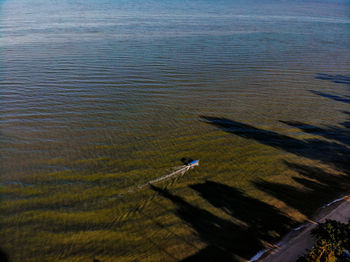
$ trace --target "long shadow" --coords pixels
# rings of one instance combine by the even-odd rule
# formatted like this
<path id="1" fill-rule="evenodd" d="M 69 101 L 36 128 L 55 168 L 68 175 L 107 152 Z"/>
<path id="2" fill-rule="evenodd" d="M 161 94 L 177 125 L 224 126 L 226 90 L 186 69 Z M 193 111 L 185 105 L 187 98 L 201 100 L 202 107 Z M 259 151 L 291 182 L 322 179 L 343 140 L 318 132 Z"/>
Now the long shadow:
<path id="1" fill-rule="evenodd" d="M 10 260 L 7 254 L 1 249 L 0 250 L 0 261 L 3 262 L 10 262 Z"/>
<path id="2" fill-rule="evenodd" d="M 319 168 L 288 162 L 284 162 L 289 168 L 294 170 L 305 178 L 293 177 L 293 180 L 305 187 L 302 189 L 289 185 L 278 183 L 263 181 L 257 181 L 253 182 L 257 188 L 271 195 L 284 202 L 289 206 L 294 208 L 307 216 L 313 215 L 316 210 L 330 200 L 338 197 L 341 192 L 345 192 L 349 189 L 350 179 L 348 175 L 333 175 Z"/>
<path id="3" fill-rule="evenodd" d="M 328 74 L 321 73 L 317 74 L 315 78 L 317 79 L 331 81 L 338 84 L 345 84 L 350 86 L 350 76 L 340 75 L 334 75 Z"/>
<path id="4" fill-rule="evenodd" d="M 336 140 L 338 142 L 332 142 L 316 139 L 299 140 L 288 136 L 265 130 L 224 118 L 202 116 L 208 123 L 216 126 L 225 131 L 245 138 L 254 140 L 266 145 L 270 146 L 304 157 L 311 159 L 318 160 L 343 172 L 349 175 L 350 159 L 350 150 L 345 144 L 349 142 L 346 128 L 341 130 L 342 135 L 334 134 L 330 131 L 313 126 L 301 123 L 289 122 L 284 122 L 290 125 L 297 126 L 303 130 Z M 253 182 L 258 188 L 266 192 L 283 201 L 290 206 L 298 210 L 306 215 L 311 215 L 315 210 L 328 201 L 343 192 L 348 190 L 349 182 L 348 176 L 342 177 L 337 184 L 335 176 L 317 168 L 293 164 L 286 162 L 287 166 L 305 176 L 307 179 L 294 178 L 294 180 L 309 189 L 302 190 L 296 187 L 284 184 L 261 181 Z M 309 179 L 318 180 L 318 182 L 314 182 Z M 333 131 L 339 131 L 334 128 Z"/>
<path id="5" fill-rule="evenodd" d="M 190 186 L 193 190 L 197 191 L 202 198 L 206 200 L 213 206 L 225 212 L 232 219 L 228 220 L 219 217 L 210 212 L 190 204 L 180 197 L 172 194 L 168 190 L 150 186 L 154 191 L 173 202 L 177 207 L 176 214 L 195 230 L 201 240 L 207 244 L 206 248 L 187 258 L 183 261 L 234 261 L 241 258 L 248 259 L 257 251 L 263 247 L 262 243 L 274 242 L 295 226 L 295 222 L 274 207 L 246 195 L 242 192 L 226 185 L 211 181 L 206 181 L 205 183 L 195 184 Z M 284 202 L 307 216 L 312 215 L 319 207 L 348 189 L 350 182 L 349 172 L 350 166 L 350 150 L 349 121 L 340 124 L 341 126 L 321 128 L 301 122 L 281 121 L 283 123 L 301 130 L 328 139 L 298 139 L 272 131 L 266 130 L 225 118 L 209 116 L 201 116 L 202 120 L 226 132 L 270 146 L 306 158 L 319 161 L 343 172 L 345 175 L 335 175 L 327 172 L 317 167 L 308 166 L 284 161 L 285 165 L 300 175 L 291 178 L 301 186 L 297 187 L 290 185 L 260 180 L 253 182 L 256 187 Z M 320 74 L 315 78 L 350 85 L 350 76 Z M 350 103 L 350 97 L 344 97 L 318 92 L 313 93 L 341 102 Z"/>
<path id="6" fill-rule="evenodd" d="M 322 128 L 301 122 L 291 121 L 280 121 L 283 123 L 301 130 L 306 133 L 314 134 L 327 139 L 298 139 L 271 131 L 257 128 L 253 126 L 225 118 L 209 116 L 201 116 L 202 120 L 232 134 L 248 139 L 254 140 L 262 144 L 292 153 L 299 156 L 322 162 L 345 173 L 344 175 L 335 175 L 327 172 L 317 167 L 302 165 L 285 161 L 285 165 L 297 172 L 301 177 L 291 177 L 300 187 L 260 180 L 254 182 L 256 187 L 283 201 L 289 206 L 298 210 L 307 216 L 311 215 L 321 206 L 342 192 L 347 191 L 350 183 L 349 173 L 350 137 L 349 133 L 350 121 L 342 122 L 339 126 Z M 179 197 L 171 194 L 165 190 L 153 187 L 156 192 L 174 202 L 178 207 L 177 214 L 185 221 L 194 228 L 202 240 L 207 243 L 207 247 L 196 254 L 184 260 L 187 261 L 195 261 L 228 260 L 234 254 L 247 259 L 252 254 L 249 250 L 256 251 L 261 248 L 261 241 L 272 242 L 278 239 L 295 225 L 293 221 L 275 208 L 265 203 L 247 196 L 239 190 L 216 182 L 208 181 L 204 183 L 189 186 L 196 191 L 213 206 L 220 209 L 236 221 L 242 222 L 245 227 L 240 227 L 235 223 L 224 220 L 207 211 L 194 207 Z M 350 76 L 319 74 L 315 78 L 350 85 Z M 350 96 L 338 96 L 321 92 L 311 91 L 315 94 L 345 103 L 350 103 Z M 220 258 L 221 254 L 226 258 Z"/>
<path id="7" fill-rule="evenodd" d="M 206 122 L 219 128 L 225 131 L 239 136 L 245 138 L 254 140 L 260 143 L 292 153 L 307 158 L 321 161 L 326 164 L 345 172 L 349 170 L 350 165 L 349 161 L 350 149 L 345 145 L 334 142 L 327 141 L 319 139 L 312 139 L 300 140 L 292 137 L 267 130 L 260 129 L 250 125 L 224 118 L 205 116 L 201 116 Z"/>
<path id="8" fill-rule="evenodd" d="M 190 187 L 195 190 L 205 199 L 214 206 L 221 209 L 232 217 L 239 220 L 248 225 L 250 237 L 270 242 L 275 242 L 280 237 L 290 230 L 295 224 L 291 219 L 272 206 L 256 199 L 249 197 L 240 191 L 229 186 L 220 183 L 209 181 L 204 182 L 206 183 L 191 185 Z"/>
<path id="9" fill-rule="evenodd" d="M 238 261 L 236 255 L 244 258 L 248 258 L 252 256 L 254 252 L 263 248 L 263 246 L 257 238 L 251 238 L 251 234 L 249 230 L 230 221 L 221 218 L 205 210 L 195 206 L 187 202 L 182 198 L 172 194 L 167 190 L 151 185 L 151 188 L 161 196 L 173 202 L 177 206 L 176 213 L 178 216 L 195 230 L 201 240 L 207 244 L 207 247 L 201 250 L 196 254 L 185 259 L 184 261 Z"/>
<path id="10" fill-rule="evenodd" d="M 350 88 L 350 76 L 340 75 L 321 74 L 317 74 L 315 78 L 320 80 L 324 80 L 331 81 L 334 83 L 348 85 Z M 331 99 L 336 101 L 350 104 L 350 96 L 340 96 L 323 92 L 317 91 L 313 91 L 311 90 L 309 91 L 317 95 Z"/>
<path id="11" fill-rule="evenodd" d="M 225 118 L 208 116 L 200 116 L 204 121 L 221 129 L 232 134 L 248 139 L 254 140 L 262 144 L 266 145 L 303 157 L 314 160 L 318 160 L 331 167 L 341 171 L 347 175 L 341 176 L 336 176 L 326 172 L 319 168 L 286 162 L 285 163 L 289 168 L 294 170 L 305 178 L 293 177 L 293 179 L 304 187 L 296 187 L 284 184 L 262 181 L 256 181 L 255 184 L 258 188 L 272 195 L 305 214 L 310 216 L 321 205 L 343 192 L 348 191 L 350 167 L 350 129 L 350 121 L 346 121 L 336 126 L 330 126 L 323 128 L 308 124 L 296 121 L 280 121 L 280 122 L 299 129 L 306 133 L 312 134 L 328 139 L 298 139 L 271 131 L 257 128 L 253 126 Z M 350 85 L 350 76 L 321 74 L 317 74 L 316 79 L 327 80 L 336 83 Z M 347 95 L 342 97 L 324 93 L 316 92 L 312 92 L 314 93 L 334 100 L 348 103 L 350 100 Z M 343 113 L 350 115 L 349 111 Z"/>
<path id="12" fill-rule="evenodd" d="M 350 145 L 350 131 L 349 133 L 350 122 L 347 121 L 340 124 L 343 127 L 340 127 L 330 126 L 326 128 L 322 128 L 312 125 L 297 121 L 280 121 L 280 122 L 299 129 L 306 133 L 317 135 L 329 139 L 340 142 L 341 143 L 346 145 Z"/>
<path id="13" fill-rule="evenodd" d="M 331 99 L 336 101 L 345 103 L 350 104 L 350 100 L 349 96 L 340 96 L 327 93 L 323 92 L 310 90 L 311 93 L 324 97 Z"/>
<path id="14" fill-rule="evenodd" d="M 301 175 L 309 179 L 318 181 L 320 183 L 326 185 L 335 190 L 342 191 L 348 189 L 348 184 L 350 181 L 350 176 L 346 175 L 334 175 L 329 173 L 318 167 L 310 166 L 300 164 L 292 163 L 284 160 L 284 164 Z"/>
<path id="15" fill-rule="evenodd" d="M 349 129 L 350 129 L 350 121 L 348 120 L 345 121 L 339 124 L 342 125 L 344 128 Z M 349 116 L 350 116 L 350 112 L 344 111 L 343 112 L 343 113 Z M 350 132 L 349 130 L 348 132 Z"/>
<path id="16" fill-rule="evenodd" d="M 259 181 L 253 182 L 256 186 L 259 189 L 270 194 L 280 200 L 284 202 L 289 206 L 294 208 L 302 213 L 307 216 L 312 215 L 315 211 L 318 208 L 324 204 L 329 200 L 329 195 L 323 193 L 328 191 L 327 186 L 324 186 L 310 180 L 294 178 L 298 182 L 303 184 L 312 189 L 313 190 L 303 190 L 290 185 L 278 183 L 263 181 Z"/>
<path id="17" fill-rule="evenodd" d="M 223 210 L 227 214 L 232 217 L 231 221 L 223 219 L 205 210 L 194 206 L 188 203 L 180 197 L 172 194 L 167 190 L 152 186 L 150 187 L 162 196 L 170 200 L 177 205 L 176 214 L 194 229 L 202 241 L 208 246 L 183 261 L 235 261 L 237 256 L 248 259 L 258 251 L 263 248 L 262 241 L 274 242 L 291 229 L 295 224 L 291 219 L 283 214 L 275 208 L 265 203 L 247 196 L 238 190 L 223 184 L 208 181 L 204 183 L 189 186 L 195 190 L 212 205 Z"/>

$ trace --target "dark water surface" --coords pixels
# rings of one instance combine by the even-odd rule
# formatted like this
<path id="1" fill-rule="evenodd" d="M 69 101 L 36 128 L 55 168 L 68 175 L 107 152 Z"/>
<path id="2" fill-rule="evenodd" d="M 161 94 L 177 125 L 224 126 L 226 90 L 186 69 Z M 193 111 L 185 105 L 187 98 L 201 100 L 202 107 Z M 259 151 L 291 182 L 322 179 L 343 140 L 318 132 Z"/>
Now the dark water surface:
<path id="1" fill-rule="evenodd" d="M 300 157 L 328 165 L 324 158 L 300 151 L 286 149 L 282 138 L 272 135 L 272 142 L 262 136 L 272 134 L 248 135 L 263 129 L 297 139 L 310 139 L 321 134 L 295 125 L 296 121 L 327 129 L 328 139 L 340 138 L 339 142 L 349 146 L 345 130 L 339 135 L 336 131 L 345 127 L 349 109 L 350 41 L 350 27 L 349 6 L 347 1 L 121 1 L 106 0 L 96 1 L 8 0 L 0 2 L 0 97 L 1 179 L 4 187 L 29 185 L 46 192 L 42 185 L 51 185 L 50 192 L 57 190 L 63 183 L 67 192 L 83 183 L 117 190 L 135 185 L 164 174 L 169 167 L 179 165 L 182 157 L 200 158 L 202 162 L 201 170 L 194 174 L 200 179 L 211 178 L 225 183 L 232 176 L 231 185 L 254 195 L 255 189 L 250 182 L 257 178 L 277 177 L 291 168 L 281 163 L 287 153 L 291 157 Z M 19 244 L 20 236 L 11 238 L 12 230 L 5 236 L 8 242 L 7 249 Z M 35 248 L 13 257 L 19 261 L 34 252 Z M 53 207 L 47 202 L 44 209 L 59 209 L 68 204 L 64 201 Z M 6 191 L 3 199 L 10 202 L 18 197 Z M 41 210 L 42 206 L 29 207 L 29 202 L 23 205 L 25 210 Z M 338 170 L 344 171 L 344 166 L 335 165 Z M 314 150 L 328 151 L 315 145 Z M 125 260 L 141 259 L 136 255 Z M 238 255 L 245 258 L 250 252 Z M 29 193 L 22 199 L 34 196 Z M 29 240 L 22 245 L 35 242 Z M 104 253 L 97 250 L 94 255 Z"/>
<path id="2" fill-rule="evenodd" d="M 199 115 L 223 116 L 258 124 L 268 128 L 276 126 L 276 119 L 309 120 L 316 124 L 339 119 L 341 115 L 332 103 L 325 103 L 308 90 L 330 90 L 341 94 L 347 88 L 339 86 L 334 91 L 328 83 L 314 78 L 318 73 L 345 74 L 349 72 L 349 7 L 341 3 L 284 3 L 253 1 L 244 2 L 170 1 L 2 1 L 1 6 L 1 76 L 1 131 L 5 173 L 31 170 L 36 159 L 62 157 L 70 153 L 79 158 L 79 147 L 89 145 L 104 144 L 112 139 L 116 144 L 127 143 L 130 151 L 150 148 L 162 155 L 162 145 L 153 145 L 153 139 L 164 138 L 176 144 L 176 136 L 209 132 L 200 122 Z"/>

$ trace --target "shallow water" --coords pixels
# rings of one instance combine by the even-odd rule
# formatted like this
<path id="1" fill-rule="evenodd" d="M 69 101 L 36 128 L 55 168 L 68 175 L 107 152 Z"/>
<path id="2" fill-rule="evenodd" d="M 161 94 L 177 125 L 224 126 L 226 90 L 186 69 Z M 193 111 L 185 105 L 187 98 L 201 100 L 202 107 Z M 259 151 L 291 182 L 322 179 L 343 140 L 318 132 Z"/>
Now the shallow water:
<path id="1" fill-rule="evenodd" d="M 135 185 L 164 174 L 169 167 L 179 165 L 182 157 L 200 158 L 203 166 L 196 176 L 221 178 L 233 174 L 234 184 L 249 191 L 248 180 L 256 177 L 257 170 L 271 177 L 281 173 L 281 162 L 286 152 L 328 164 L 322 157 L 298 152 L 259 138 L 251 137 L 267 147 L 260 147 L 235 131 L 230 130 L 214 121 L 208 122 L 206 117 L 224 118 L 242 124 L 238 128 L 247 133 L 268 130 L 298 139 L 313 138 L 314 135 L 279 121 L 297 121 L 320 127 L 338 126 L 347 119 L 349 89 L 350 55 L 349 7 L 346 1 L 293 2 L 255 1 L 48 1 L 0 0 L 0 29 L 1 163 L 3 184 L 20 183 L 33 183 L 32 177 L 38 175 L 49 178 L 52 172 L 77 172 L 100 175 L 94 183 L 122 188 Z M 103 180 L 106 175 L 117 173 L 119 179 Z M 64 178 L 57 178 L 56 185 L 65 182 Z M 323 94 L 333 94 L 331 99 Z M 44 184 L 39 178 L 35 183 Z M 79 177 L 75 183 L 84 181 Z M 258 128 L 252 132 L 250 126 Z M 271 145 L 277 150 L 270 150 Z"/>
<path id="2" fill-rule="evenodd" d="M 4 161 L 6 173 L 21 169 L 18 159 L 24 158 L 23 171 L 30 169 L 32 159 L 61 157 L 81 146 L 105 144 L 112 140 L 117 144 L 127 142 L 130 146 L 129 150 L 148 148 L 153 139 L 161 137 L 176 142 L 176 137 L 194 132 L 200 134 L 211 131 L 200 123 L 199 115 L 208 115 L 228 118 L 273 128 L 279 119 L 311 121 L 316 124 L 337 121 L 342 117 L 334 108 L 336 103 L 326 104 L 308 90 L 334 91 L 341 94 L 347 87 L 338 86 L 336 91 L 326 82 L 314 78 L 318 73 L 345 74 L 349 71 L 349 21 L 347 5 L 326 3 L 278 4 L 273 2 L 259 3 L 255 1 L 228 3 L 166 1 L 161 3 L 156 1 L 87 1 L 62 2 L 52 1 L 2 1 L 1 12 L 1 110 L 2 152 L 6 159 L 16 159 L 15 167 L 10 165 L 11 161 Z M 153 149 L 161 154 L 162 146 Z"/>

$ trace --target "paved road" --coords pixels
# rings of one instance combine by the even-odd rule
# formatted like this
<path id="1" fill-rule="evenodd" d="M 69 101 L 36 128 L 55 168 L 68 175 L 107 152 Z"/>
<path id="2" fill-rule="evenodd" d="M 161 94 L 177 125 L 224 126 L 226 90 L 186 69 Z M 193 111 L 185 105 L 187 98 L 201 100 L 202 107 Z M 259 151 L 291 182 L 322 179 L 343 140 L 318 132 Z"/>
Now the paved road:
<path id="1" fill-rule="evenodd" d="M 280 247 L 277 248 L 270 254 L 266 257 L 258 261 L 265 262 L 295 262 L 299 256 L 303 255 L 306 249 L 310 249 L 313 245 L 313 240 L 310 233 L 312 229 L 316 227 L 318 223 L 312 223 L 298 235 L 285 243 Z M 315 222 L 323 222 L 327 219 L 331 219 L 347 223 L 350 217 L 350 198 L 347 197 L 334 209 L 320 213 L 320 217 Z"/>

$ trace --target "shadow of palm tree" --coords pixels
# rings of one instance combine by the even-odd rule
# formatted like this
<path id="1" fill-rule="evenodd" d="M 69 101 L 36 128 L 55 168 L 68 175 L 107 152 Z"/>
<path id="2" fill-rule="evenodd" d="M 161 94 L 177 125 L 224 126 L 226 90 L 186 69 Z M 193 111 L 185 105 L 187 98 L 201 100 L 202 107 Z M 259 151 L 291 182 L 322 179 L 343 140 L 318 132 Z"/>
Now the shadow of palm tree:
<path id="1" fill-rule="evenodd" d="M 3 262 L 10 262 L 10 260 L 7 254 L 1 249 L 0 250 L 0 261 Z"/>
<path id="2" fill-rule="evenodd" d="M 317 74 L 315 78 L 320 80 L 324 80 L 331 81 L 334 83 L 348 85 L 350 88 L 350 76 L 340 75 L 321 74 Z M 349 104 L 350 102 L 350 96 L 340 96 L 323 92 L 317 91 L 313 91 L 311 90 L 309 91 L 317 95 L 324 97 L 340 102 L 347 103 Z"/>
<path id="3" fill-rule="evenodd" d="M 234 261 L 249 258 L 269 242 L 274 242 L 295 226 L 296 222 L 272 206 L 257 199 L 251 198 L 239 190 L 223 184 L 207 180 L 205 183 L 194 184 L 189 186 L 214 207 L 226 213 L 232 219 L 223 219 L 206 210 L 202 209 L 187 202 L 182 198 L 171 193 L 167 190 L 152 186 L 150 187 L 161 196 L 173 202 L 176 206 L 176 214 L 184 221 L 193 228 L 200 239 L 208 246 L 182 261 Z M 271 195 L 304 214 L 308 216 L 312 215 L 319 207 L 343 192 L 348 191 L 350 182 L 349 171 L 350 163 L 349 159 L 350 151 L 349 121 L 344 122 L 337 126 L 323 128 L 296 121 L 279 121 L 285 124 L 299 129 L 306 133 L 317 135 L 326 139 L 299 139 L 275 132 L 266 130 L 225 118 L 209 116 L 201 116 L 202 120 L 226 132 L 303 157 L 313 160 L 317 160 L 344 173 L 341 175 L 335 175 L 317 167 L 298 164 L 284 161 L 285 165 L 300 175 L 292 178 L 300 187 L 285 184 L 261 180 L 253 182 L 257 188 Z M 350 77 L 337 75 L 320 74 L 315 78 L 350 85 Z M 314 93 L 334 100 L 349 103 L 348 98 L 324 93 Z M 343 112 L 349 115 L 349 112 Z"/>
<path id="4" fill-rule="evenodd" d="M 267 130 L 260 129 L 253 126 L 235 121 L 225 118 L 206 116 L 201 116 L 206 122 L 219 128 L 225 131 L 239 136 L 245 138 L 254 140 L 260 143 L 292 153 L 299 156 L 305 157 L 310 159 L 322 161 L 324 163 L 345 172 L 349 170 L 350 163 L 349 162 L 350 149 L 345 145 L 334 142 L 327 141 L 319 139 L 312 139 L 300 140 L 292 137 Z M 312 129 L 315 130 L 316 126 Z"/>
<path id="5" fill-rule="evenodd" d="M 339 142 L 346 145 L 350 145 L 350 135 L 349 128 L 350 122 L 347 121 L 340 124 L 343 127 L 330 126 L 327 128 L 322 128 L 312 125 L 297 121 L 280 121 L 280 122 L 299 129 L 306 133 L 312 134 L 324 137 L 325 138 Z"/>
<path id="6" fill-rule="evenodd" d="M 311 139 L 301 140 L 297 139 L 271 131 L 261 129 L 224 118 L 202 116 L 208 123 L 216 126 L 225 131 L 245 138 L 254 140 L 266 145 L 270 146 L 304 157 L 315 160 L 319 160 L 326 164 L 335 168 L 347 174 L 349 173 L 350 162 L 349 160 L 350 150 L 347 146 L 349 142 L 349 133 L 344 124 L 344 128 L 332 127 L 325 129 L 299 122 L 282 122 L 295 127 L 297 127 L 306 132 L 319 135 L 337 142 L 333 142 L 317 139 Z M 318 168 L 285 162 L 286 165 L 300 174 L 306 177 L 306 179 L 296 178 L 292 178 L 297 182 L 307 188 L 303 190 L 290 185 L 261 181 L 253 182 L 259 189 L 265 191 L 306 215 L 311 215 L 318 208 L 334 197 L 338 196 L 340 192 L 346 192 L 350 182 L 348 176 L 335 176 Z M 317 182 L 311 181 L 316 180 Z"/>
<path id="7" fill-rule="evenodd" d="M 209 181 L 204 182 L 206 183 L 191 185 L 190 187 L 195 190 L 205 199 L 211 204 L 217 208 L 219 208 L 232 217 L 239 220 L 248 225 L 250 237 L 253 238 L 270 242 L 273 242 L 290 230 L 295 224 L 291 219 L 274 207 L 259 200 L 249 197 L 240 191 L 229 186 L 220 183 Z"/>
<path id="8" fill-rule="evenodd" d="M 318 181 L 320 183 L 328 186 L 338 190 L 340 189 L 345 190 L 348 188 L 347 183 L 350 182 L 350 177 L 347 175 L 337 175 L 331 174 L 318 167 L 310 166 L 300 164 L 292 163 L 284 160 L 284 164 L 301 175 L 309 179 Z"/>
<path id="9" fill-rule="evenodd" d="M 345 84 L 350 86 L 350 76 L 340 75 L 334 75 L 328 74 L 321 73 L 317 74 L 315 78 L 317 79 L 331 81 L 338 84 Z"/>
<path id="10" fill-rule="evenodd" d="M 292 207 L 307 216 L 311 216 L 318 208 L 326 203 L 331 199 L 338 197 L 340 192 L 347 192 L 350 182 L 349 176 L 345 175 L 336 175 L 326 172 L 320 168 L 298 164 L 288 162 L 284 162 L 287 166 L 300 174 L 304 178 L 296 177 L 292 179 L 304 187 L 301 189 L 293 186 L 279 183 L 269 182 L 261 180 L 253 182 L 258 189 L 268 193 L 276 198 L 285 202 L 288 206 Z"/>
<path id="11" fill-rule="evenodd" d="M 257 188 L 261 190 L 270 194 L 276 198 L 286 203 L 287 205 L 296 209 L 305 215 L 308 216 L 312 215 L 316 209 L 325 203 L 329 199 L 321 192 L 325 192 L 328 188 L 325 186 L 316 184 L 315 182 L 299 179 L 298 181 L 307 185 L 313 188 L 313 190 L 304 190 L 297 188 L 293 186 L 280 183 L 268 182 L 263 180 L 254 182 Z"/>
<path id="12" fill-rule="evenodd" d="M 229 186 L 210 181 L 204 183 L 191 185 L 190 187 L 195 190 L 212 205 L 222 210 L 227 214 L 232 217 L 232 221 L 223 219 L 203 209 L 197 207 L 190 204 L 180 197 L 172 194 L 167 190 L 152 186 L 150 187 L 160 195 L 170 200 L 177 205 L 176 214 L 194 229 L 201 240 L 208 246 L 183 261 L 211 261 L 217 259 L 220 261 L 233 261 L 237 260 L 237 256 L 241 258 L 248 259 L 256 252 L 264 247 L 261 241 L 275 241 L 292 228 L 295 224 L 291 219 L 283 214 L 275 208 L 265 203 L 247 196 L 240 191 Z M 234 221 L 240 221 L 235 223 Z"/>
<path id="13" fill-rule="evenodd" d="M 195 206 L 187 202 L 182 198 L 171 193 L 166 189 L 162 189 L 152 185 L 150 187 L 161 196 L 173 202 L 177 206 L 176 213 L 179 217 L 195 230 L 199 238 L 208 246 L 194 255 L 187 258 L 183 261 L 211 261 L 215 260 L 222 261 L 238 261 L 236 255 L 244 258 L 248 258 L 253 255 L 254 251 L 262 249 L 263 246 L 259 240 L 255 238 L 251 238 L 251 234 L 249 230 L 230 221 L 217 216 L 208 211 Z"/>
<path id="14" fill-rule="evenodd" d="M 294 181 L 303 186 L 303 189 L 296 187 L 284 184 L 262 181 L 257 181 L 253 183 L 260 189 L 283 201 L 292 207 L 307 215 L 311 215 L 318 207 L 343 192 L 348 191 L 349 182 L 350 158 L 350 134 L 349 129 L 350 125 L 350 121 L 346 121 L 336 126 L 330 126 L 323 128 L 308 124 L 296 121 L 280 121 L 280 122 L 299 129 L 306 133 L 314 134 L 327 139 L 298 139 L 271 131 L 257 128 L 253 126 L 235 121 L 225 118 L 206 116 L 200 116 L 204 121 L 225 131 L 239 136 L 248 139 L 254 140 L 262 144 L 274 147 L 299 156 L 314 160 L 318 160 L 331 167 L 341 171 L 346 175 L 336 176 L 316 167 L 308 166 L 287 162 L 284 163 L 291 169 L 297 172 L 305 178 L 293 177 Z M 327 80 L 336 83 L 350 85 L 350 76 L 321 74 L 317 74 L 316 79 Z M 340 97 L 330 94 L 311 91 L 314 93 L 337 101 L 346 102 L 350 102 L 347 96 Z M 349 111 L 343 113 L 350 115 Z"/>
<path id="15" fill-rule="evenodd" d="M 345 121 L 339 124 L 342 125 L 344 128 L 349 129 L 350 129 L 350 121 L 348 120 Z M 350 116 L 350 112 L 344 111 L 343 112 L 343 113 L 349 116 Z"/>
<path id="16" fill-rule="evenodd" d="M 311 93 L 324 97 L 340 102 L 346 103 L 350 104 L 350 97 L 348 96 L 340 96 L 327 93 L 323 92 L 310 90 Z"/>

